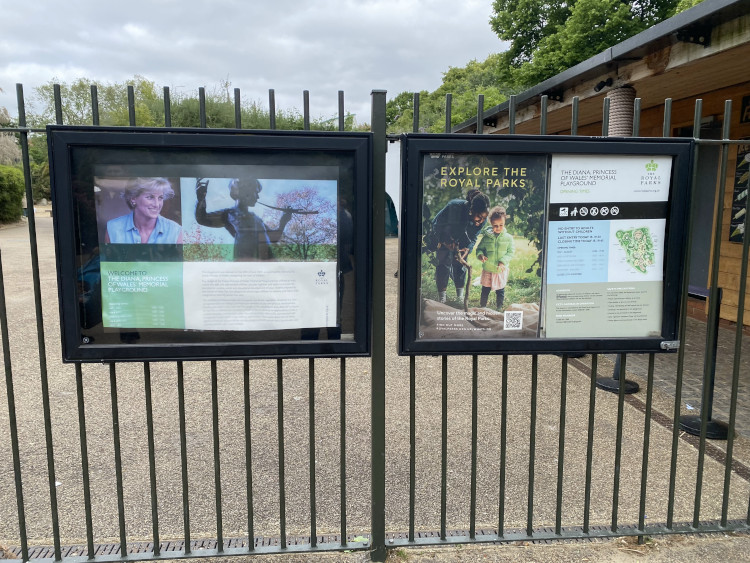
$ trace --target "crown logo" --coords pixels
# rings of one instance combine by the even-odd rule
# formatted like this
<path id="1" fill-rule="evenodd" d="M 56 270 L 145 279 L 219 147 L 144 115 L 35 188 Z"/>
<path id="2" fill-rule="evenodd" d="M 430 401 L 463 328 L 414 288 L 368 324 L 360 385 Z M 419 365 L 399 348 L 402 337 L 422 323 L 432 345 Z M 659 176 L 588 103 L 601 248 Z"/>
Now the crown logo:
<path id="1" fill-rule="evenodd" d="M 650 162 L 645 165 L 646 170 L 649 172 L 656 172 L 658 168 L 658 164 L 654 162 L 653 158 Z"/>
<path id="2" fill-rule="evenodd" d="M 318 276 L 321 277 L 325 277 L 326 274 L 324 270 L 322 270 L 318 272 Z"/>

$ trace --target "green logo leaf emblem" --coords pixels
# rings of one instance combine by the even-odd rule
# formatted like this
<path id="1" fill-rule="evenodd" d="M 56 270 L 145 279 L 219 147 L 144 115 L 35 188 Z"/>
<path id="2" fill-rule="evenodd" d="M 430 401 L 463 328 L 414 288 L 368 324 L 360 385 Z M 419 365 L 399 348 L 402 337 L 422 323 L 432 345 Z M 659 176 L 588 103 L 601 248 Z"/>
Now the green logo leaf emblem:
<path id="1" fill-rule="evenodd" d="M 645 167 L 648 172 L 655 172 L 658 168 L 658 164 L 654 162 L 653 158 L 649 163 L 646 164 Z"/>

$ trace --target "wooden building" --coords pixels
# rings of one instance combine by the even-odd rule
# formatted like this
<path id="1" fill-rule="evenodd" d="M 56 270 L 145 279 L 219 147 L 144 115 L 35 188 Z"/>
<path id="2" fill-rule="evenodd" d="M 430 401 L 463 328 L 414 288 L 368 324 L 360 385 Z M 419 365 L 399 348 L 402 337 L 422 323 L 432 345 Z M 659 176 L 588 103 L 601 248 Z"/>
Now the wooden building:
<path id="1" fill-rule="evenodd" d="M 701 100 L 700 139 L 720 139 L 724 136 L 726 100 L 731 100 L 728 138 L 734 141 L 748 138 L 748 144 L 729 144 L 723 205 L 718 284 L 723 290 L 721 318 L 737 321 L 743 244 L 742 221 L 748 191 L 741 202 L 736 199 L 749 184 L 742 157 L 750 164 L 750 0 L 706 0 L 697 6 L 663 22 L 516 96 L 512 100 L 483 112 L 482 133 L 537 134 L 541 132 L 542 99 L 547 96 L 546 134 L 603 135 L 605 96 L 610 99 L 607 132 L 609 136 L 632 136 L 634 99 L 638 98 L 641 105 L 636 134 L 641 137 L 659 137 L 664 135 L 665 99 L 671 99 L 667 136 L 693 137 L 697 99 Z M 699 221 L 694 225 L 689 286 L 691 295 L 699 297 L 707 296 L 716 217 L 721 173 L 721 144 L 701 144 L 698 154 L 697 205 Z M 453 128 L 458 133 L 477 132 L 478 118 Z M 750 325 L 750 295 L 746 295 L 743 324 Z M 573 101 L 577 98 L 577 130 L 572 131 Z M 514 132 L 509 125 L 510 115 L 514 116 Z"/>

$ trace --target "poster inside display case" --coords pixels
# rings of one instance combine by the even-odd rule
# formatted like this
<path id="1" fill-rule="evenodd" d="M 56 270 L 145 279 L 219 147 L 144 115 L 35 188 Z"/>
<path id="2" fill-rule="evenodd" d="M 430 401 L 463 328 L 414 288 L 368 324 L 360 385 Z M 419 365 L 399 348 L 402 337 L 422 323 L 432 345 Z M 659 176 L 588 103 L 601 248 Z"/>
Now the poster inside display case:
<path id="1" fill-rule="evenodd" d="M 679 300 L 692 146 L 690 140 L 598 139 L 575 137 L 536 137 L 406 135 L 402 141 L 402 238 L 401 245 L 399 350 L 400 354 L 471 353 L 518 354 L 540 352 L 630 352 L 669 350 L 676 338 Z M 419 215 L 406 213 L 417 208 Z"/>
<path id="2" fill-rule="evenodd" d="M 729 229 L 729 241 L 743 244 L 745 235 L 745 227 L 747 223 L 748 191 L 750 191 L 750 139 L 747 144 L 742 144 L 738 145 L 735 167 L 734 186 Z"/>
<path id="3" fill-rule="evenodd" d="M 51 126 L 48 130 L 64 356 L 67 361 L 194 359 L 367 355 L 369 346 L 371 135 L 241 131 L 112 129 Z"/>

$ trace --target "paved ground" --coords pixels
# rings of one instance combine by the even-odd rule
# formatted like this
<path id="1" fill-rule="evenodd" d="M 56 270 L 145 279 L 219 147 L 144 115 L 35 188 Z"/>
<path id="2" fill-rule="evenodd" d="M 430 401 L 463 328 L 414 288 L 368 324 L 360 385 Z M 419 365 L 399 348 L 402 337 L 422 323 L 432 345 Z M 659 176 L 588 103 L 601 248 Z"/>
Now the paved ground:
<path id="1" fill-rule="evenodd" d="M 683 374 L 682 398 L 687 411 L 695 415 L 700 415 L 703 384 L 706 340 L 706 323 L 688 317 L 686 331 L 686 344 Z M 735 369 L 734 359 L 737 335 L 735 330 L 720 326 L 719 330 L 715 370 L 714 397 L 712 405 L 712 419 L 725 423 L 729 421 L 732 380 Z M 736 431 L 746 437 L 750 437 L 750 350 L 750 336 L 743 334 L 740 338 L 740 361 L 737 366 L 738 378 L 738 395 L 737 400 Z M 667 393 L 673 395 L 675 391 L 678 358 L 676 354 L 660 354 L 655 358 L 654 384 Z M 639 381 L 645 380 L 648 372 L 648 355 L 629 355 L 627 363 L 628 371 L 641 377 Z"/>
<path id="2" fill-rule="evenodd" d="M 275 361 L 250 362 L 254 526 L 256 536 L 277 537 L 280 533 L 278 403 L 283 404 L 287 534 L 304 536 L 310 532 L 309 381 L 306 361 L 284 361 L 283 394 L 279 395 Z M 26 226 L 0 229 L 0 244 L 11 335 L 13 382 L 19 430 L 27 531 L 30 545 L 50 545 L 52 529 L 38 354 Z M 571 360 L 566 388 L 565 450 L 560 450 L 561 358 L 540 356 L 533 499 L 533 528 L 554 526 L 557 513 L 558 460 L 564 459 L 561 513 L 562 526 L 580 526 L 583 514 L 591 357 Z M 55 463 L 55 484 L 63 543 L 81 543 L 85 538 L 76 380 L 74 368 L 59 362 L 60 353 L 51 219 L 37 218 Z M 517 561 L 630 560 L 647 551 L 653 561 L 734 561 L 749 548 L 747 537 L 658 539 L 642 547 L 618 540 L 593 544 L 519 545 L 392 551 L 392 561 L 497 561 L 505 557 Z M 590 518 L 592 525 L 609 526 L 615 513 L 621 526 L 638 523 L 644 427 L 643 392 L 624 404 L 621 467 L 614 466 L 618 397 L 598 391 L 596 395 Z M 395 355 L 397 241 L 387 241 L 387 504 L 386 521 L 389 532 L 404 532 L 409 526 L 409 360 Z M 135 364 L 118 365 L 115 378 L 119 400 L 125 524 L 129 540 L 149 540 L 153 533 L 147 442 L 143 366 Z M 191 531 L 193 539 L 217 537 L 210 373 L 206 362 L 185 365 L 187 468 L 189 478 Z M 85 365 L 82 370 L 95 542 L 118 542 L 118 529 L 109 369 L 104 365 Z M 247 534 L 247 477 L 245 465 L 241 362 L 219 362 L 218 402 L 223 534 L 229 539 Z M 184 537 L 176 367 L 170 363 L 151 364 L 160 539 Z M 416 530 L 433 531 L 440 528 L 441 450 L 440 358 L 425 357 L 416 361 Z M 340 362 L 318 359 L 315 374 L 316 517 L 319 534 L 340 531 Z M 370 361 L 351 358 L 346 364 L 346 462 L 347 530 L 354 534 L 369 530 L 370 460 Z M 470 524 L 469 497 L 471 446 L 471 364 L 465 357 L 449 359 L 446 489 L 446 522 L 449 530 L 466 530 Z M 497 528 L 499 502 L 501 367 L 498 358 L 479 359 L 478 384 L 477 528 Z M 512 357 L 508 366 L 508 456 L 506 462 L 505 526 L 525 527 L 529 508 L 529 476 L 530 358 Z M 701 467 L 700 520 L 716 520 L 721 516 L 724 479 L 723 442 L 712 442 L 704 461 L 698 458 L 695 441 L 679 440 L 674 522 L 690 522 L 695 514 L 697 475 Z M 660 367 L 648 451 L 646 523 L 661 524 L 666 518 L 672 433 L 669 424 L 674 407 L 667 369 Z M 0 450 L 0 544 L 18 546 L 18 518 L 10 448 Z M 746 519 L 750 492 L 750 446 L 743 436 L 736 441 L 727 515 L 730 520 Z M 362 561 L 363 553 L 283 557 L 283 561 Z M 6 387 L 0 388 L 0 444 L 10 444 Z M 612 373 L 611 361 L 599 358 L 599 373 Z M 628 359 L 631 377 L 638 379 L 636 358 Z"/>

